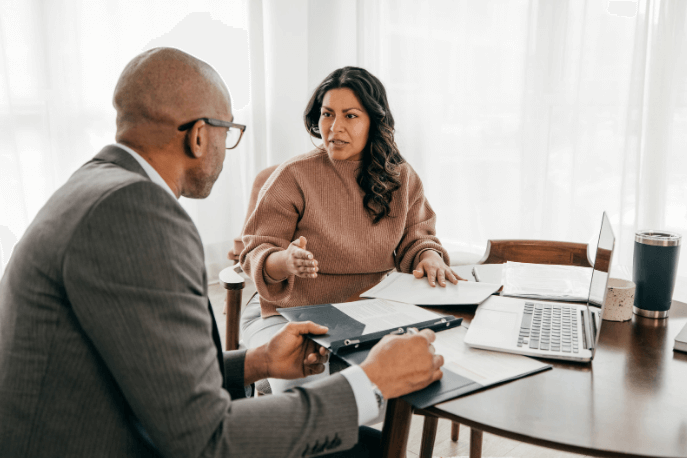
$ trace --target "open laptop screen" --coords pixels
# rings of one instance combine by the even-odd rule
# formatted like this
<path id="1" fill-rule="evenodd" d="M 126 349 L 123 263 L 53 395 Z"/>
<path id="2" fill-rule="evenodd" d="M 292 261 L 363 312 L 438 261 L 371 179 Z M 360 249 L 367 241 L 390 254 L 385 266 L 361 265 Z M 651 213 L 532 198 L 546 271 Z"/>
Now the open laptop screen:
<path id="1" fill-rule="evenodd" d="M 602 220 L 591 279 L 589 295 L 587 303 L 587 309 L 593 344 L 592 352 L 594 354 L 598 341 L 600 328 L 603 314 L 607 291 L 607 286 L 615 241 L 615 237 L 609 220 L 605 211 L 602 216 Z M 590 306 L 602 307 L 599 313 L 592 313 Z"/>

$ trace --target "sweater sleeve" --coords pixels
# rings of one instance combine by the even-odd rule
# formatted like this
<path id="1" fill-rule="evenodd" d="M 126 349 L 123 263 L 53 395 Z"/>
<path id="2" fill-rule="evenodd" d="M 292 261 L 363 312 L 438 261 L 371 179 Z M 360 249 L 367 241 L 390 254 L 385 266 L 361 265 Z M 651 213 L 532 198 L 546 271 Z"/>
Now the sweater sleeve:
<path id="1" fill-rule="evenodd" d="M 269 302 L 274 302 L 288 299 L 292 291 L 295 277 L 292 275 L 284 279 L 271 279 L 264 269 L 266 258 L 274 252 L 285 250 L 292 241 L 296 232 L 297 225 L 303 214 L 305 203 L 303 191 L 299 185 L 292 168 L 280 168 L 272 174 L 261 191 L 255 209 L 248 219 L 243 234 L 243 242 L 245 247 L 241 254 L 239 259 L 242 269 L 254 280 L 259 296 Z"/>
<path id="2" fill-rule="evenodd" d="M 408 169 L 407 187 L 408 211 L 403 236 L 395 251 L 395 266 L 398 271 L 410 274 L 419 262 L 420 254 L 429 249 L 436 251 L 443 259 L 446 264 L 450 265 L 449 255 L 436 236 L 435 224 L 436 220 L 436 215 L 424 195 L 422 183 L 419 177 L 411 167 L 407 165 Z"/>

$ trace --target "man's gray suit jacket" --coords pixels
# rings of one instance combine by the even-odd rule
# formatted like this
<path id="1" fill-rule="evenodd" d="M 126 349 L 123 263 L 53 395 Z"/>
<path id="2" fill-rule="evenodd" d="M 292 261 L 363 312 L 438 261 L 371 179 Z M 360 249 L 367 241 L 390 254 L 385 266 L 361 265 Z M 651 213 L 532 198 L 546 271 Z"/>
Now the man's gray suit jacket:
<path id="1" fill-rule="evenodd" d="M 245 352 L 224 352 L 224 375 L 220 371 L 218 349 L 212 338 L 214 319 L 209 311 L 203 248 L 195 225 L 174 197 L 150 180 L 134 158 L 116 146 L 108 146 L 82 167 L 46 202 L 16 247 L 0 284 L 0 456 L 116 457 L 148 456 L 153 453 L 144 439 L 146 432 L 161 455 L 172 457 L 222 456 L 313 456 L 351 448 L 358 439 L 357 410 L 352 388 L 341 374 L 283 395 L 233 401 L 229 393 L 242 393 Z"/>

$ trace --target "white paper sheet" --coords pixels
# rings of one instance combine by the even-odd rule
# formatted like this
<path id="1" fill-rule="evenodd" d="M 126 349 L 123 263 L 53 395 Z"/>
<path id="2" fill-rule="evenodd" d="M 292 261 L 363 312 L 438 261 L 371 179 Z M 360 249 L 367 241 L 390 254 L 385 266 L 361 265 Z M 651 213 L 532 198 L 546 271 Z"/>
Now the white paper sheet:
<path id="1" fill-rule="evenodd" d="M 586 302 L 589 296 L 592 267 L 551 265 L 510 262 L 505 263 L 502 273 L 503 288 L 502 295 L 540 299 Z"/>
<path id="2" fill-rule="evenodd" d="M 461 326 L 453 329 L 436 333 L 436 339 L 433 344 L 437 354 L 441 354 L 445 361 L 444 368 L 464 377 L 468 378 L 482 385 L 486 386 L 517 377 L 537 370 L 548 365 L 534 359 L 520 355 L 484 350 L 474 349 L 464 344 L 466 329 Z"/>
<path id="3" fill-rule="evenodd" d="M 429 285 L 426 278 L 417 279 L 411 274 L 393 272 L 377 285 L 360 296 L 366 297 L 381 298 L 405 303 L 427 305 L 470 305 L 479 304 L 499 289 L 501 285 L 486 283 L 460 281 L 455 285 L 447 281 L 445 287 L 437 286 L 433 287 Z"/>
<path id="4" fill-rule="evenodd" d="M 331 305 L 358 321 L 366 325 L 363 335 L 432 320 L 441 317 L 435 313 L 410 304 L 395 302 L 379 299 L 365 300 Z"/>

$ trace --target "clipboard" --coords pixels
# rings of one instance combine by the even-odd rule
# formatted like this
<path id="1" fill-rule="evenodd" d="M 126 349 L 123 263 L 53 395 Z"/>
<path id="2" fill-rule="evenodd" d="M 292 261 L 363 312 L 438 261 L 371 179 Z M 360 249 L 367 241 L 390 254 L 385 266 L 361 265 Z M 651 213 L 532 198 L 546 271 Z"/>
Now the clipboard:
<path id="1" fill-rule="evenodd" d="M 513 380 L 552 368 L 552 366 L 525 356 L 474 349 L 464 344 L 465 328 L 461 326 L 462 318 L 456 318 L 450 315 L 440 315 L 409 304 L 392 303 L 377 299 L 343 304 L 326 304 L 276 309 L 289 321 L 311 321 L 330 328 L 326 335 L 310 335 L 309 338 L 333 352 L 337 356 L 350 365 L 359 365 L 365 360 L 371 348 L 386 335 L 404 335 L 408 328 L 431 329 L 437 333 L 437 338 L 434 343 L 437 353 L 444 355 L 445 361 L 442 379 L 420 390 L 402 397 L 416 408 L 424 408 L 501 383 Z M 351 316 L 344 312 L 354 304 L 365 304 L 373 301 L 389 307 L 391 311 L 396 307 L 407 315 L 428 317 L 432 319 L 419 321 L 365 333 L 366 323 Z"/>
<path id="2" fill-rule="evenodd" d="M 419 330 L 430 329 L 436 332 L 457 327 L 462 323 L 462 319 L 449 315 L 440 315 L 409 304 L 395 303 L 391 301 L 374 299 L 342 304 L 328 304 L 283 308 L 277 308 L 278 312 L 289 321 L 311 321 L 329 328 L 328 334 L 322 335 L 315 335 L 309 336 L 313 341 L 337 354 L 366 349 L 371 347 L 387 335 L 402 335 L 407 333 L 408 328 L 415 328 Z M 398 307 L 401 313 L 405 312 L 410 316 L 421 316 L 427 319 L 420 321 L 407 320 L 398 322 L 395 326 L 371 332 L 364 332 L 371 323 L 362 321 L 346 313 L 347 308 L 356 305 L 369 303 L 380 304 L 391 308 Z M 408 314 L 408 310 L 413 310 L 414 313 Z"/>

